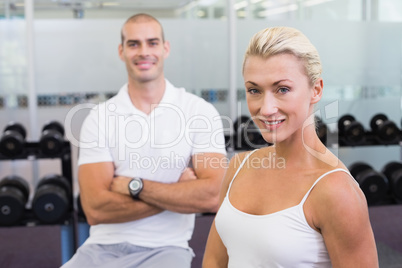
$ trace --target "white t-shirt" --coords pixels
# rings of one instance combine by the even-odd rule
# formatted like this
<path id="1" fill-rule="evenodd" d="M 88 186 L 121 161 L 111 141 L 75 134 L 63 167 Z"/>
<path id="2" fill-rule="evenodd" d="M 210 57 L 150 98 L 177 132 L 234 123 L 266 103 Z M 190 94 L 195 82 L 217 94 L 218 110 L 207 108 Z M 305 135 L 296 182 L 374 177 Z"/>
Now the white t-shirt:
<path id="1" fill-rule="evenodd" d="M 127 84 L 122 87 L 116 96 L 93 108 L 83 124 L 80 136 L 80 148 L 78 165 L 101 162 L 113 162 L 115 166 L 115 175 L 131 177 L 139 177 L 149 180 L 167 183 L 177 182 L 183 170 L 188 166 L 192 155 L 200 153 L 217 153 L 226 154 L 224 137 L 221 118 L 216 110 L 211 104 L 200 98 L 187 92 L 182 88 L 176 88 L 166 80 L 166 88 L 163 98 L 156 108 L 148 115 L 135 108 L 129 99 Z M 188 241 L 192 236 L 195 215 L 163 211 L 164 212 L 146 218 L 130 222 L 115 224 L 102 224 L 91 226 L 90 236 L 85 243 L 109 244 L 126 242 L 145 247 L 171 246 L 188 247 Z"/>

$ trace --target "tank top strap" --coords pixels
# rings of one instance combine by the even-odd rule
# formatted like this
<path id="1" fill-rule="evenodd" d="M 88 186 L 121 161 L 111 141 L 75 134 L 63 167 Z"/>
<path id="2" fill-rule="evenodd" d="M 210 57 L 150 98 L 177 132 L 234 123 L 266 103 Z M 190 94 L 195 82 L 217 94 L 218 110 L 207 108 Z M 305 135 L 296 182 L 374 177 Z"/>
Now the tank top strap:
<path id="1" fill-rule="evenodd" d="M 350 173 L 350 172 L 344 169 L 340 168 L 336 168 L 336 169 L 331 170 L 325 173 L 318 178 L 314 183 L 309 190 L 305 195 L 300 203 L 300 205 L 303 205 L 310 193 L 315 186 L 321 179 L 325 177 L 325 176 L 338 171 L 342 171 L 348 174 L 353 180 L 354 181 L 358 184 Z"/>
<path id="2" fill-rule="evenodd" d="M 245 156 L 247 157 L 245 157 L 236 171 L 230 183 L 226 194 L 228 194 L 231 188 L 233 182 L 239 172 L 244 165 L 247 160 L 254 152 L 258 150 L 259 149 L 256 149 L 252 151 Z"/>

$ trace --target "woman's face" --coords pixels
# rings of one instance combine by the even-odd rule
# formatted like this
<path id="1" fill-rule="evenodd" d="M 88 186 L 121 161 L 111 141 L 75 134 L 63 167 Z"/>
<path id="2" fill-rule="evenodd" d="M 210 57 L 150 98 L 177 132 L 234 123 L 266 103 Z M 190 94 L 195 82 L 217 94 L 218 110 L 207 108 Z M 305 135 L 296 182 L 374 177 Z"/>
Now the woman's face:
<path id="1" fill-rule="evenodd" d="M 295 56 L 291 54 L 278 54 L 267 59 L 257 56 L 250 56 L 246 59 L 243 72 L 246 90 L 247 102 L 249 110 L 254 122 L 259 128 L 265 140 L 271 143 L 278 143 L 290 139 L 301 138 L 303 123 L 313 111 L 313 104 L 317 102 L 321 97 L 322 89 L 322 80 L 320 79 L 312 86 L 305 72 L 303 63 Z"/>

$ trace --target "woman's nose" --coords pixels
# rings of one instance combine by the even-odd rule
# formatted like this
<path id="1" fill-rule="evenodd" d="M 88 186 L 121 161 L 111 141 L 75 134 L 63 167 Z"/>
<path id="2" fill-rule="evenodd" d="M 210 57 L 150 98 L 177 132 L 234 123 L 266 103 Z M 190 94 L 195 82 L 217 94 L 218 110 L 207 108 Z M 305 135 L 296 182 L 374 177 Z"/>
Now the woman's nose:
<path id="1" fill-rule="evenodd" d="M 271 96 L 266 96 L 263 100 L 260 109 L 260 114 L 267 117 L 275 114 L 278 112 L 277 101 Z"/>

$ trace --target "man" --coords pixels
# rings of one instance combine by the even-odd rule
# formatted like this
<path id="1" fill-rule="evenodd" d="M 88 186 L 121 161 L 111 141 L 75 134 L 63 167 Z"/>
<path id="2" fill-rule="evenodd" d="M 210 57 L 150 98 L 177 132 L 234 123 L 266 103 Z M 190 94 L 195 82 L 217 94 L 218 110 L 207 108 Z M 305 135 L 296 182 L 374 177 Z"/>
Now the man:
<path id="1" fill-rule="evenodd" d="M 164 78 L 163 67 L 164 61 L 169 54 L 170 46 L 164 39 L 163 28 L 156 19 L 146 14 L 138 14 L 126 20 L 121 33 L 122 41 L 119 47 L 119 57 L 125 62 L 128 74 L 128 83 L 122 87 L 116 96 L 94 108 L 86 119 L 81 129 L 78 178 L 80 187 L 80 196 L 83 208 L 91 228 L 89 237 L 65 267 L 160 267 L 189 268 L 193 255 L 188 243 L 194 228 L 195 213 L 210 212 L 217 211 L 220 185 L 225 171 L 225 151 L 222 124 L 218 114 L 212 105 L 180 88 L 176 88 Z M 192 168 L 187 168 L 188 164 L 192 164 Z"/>

